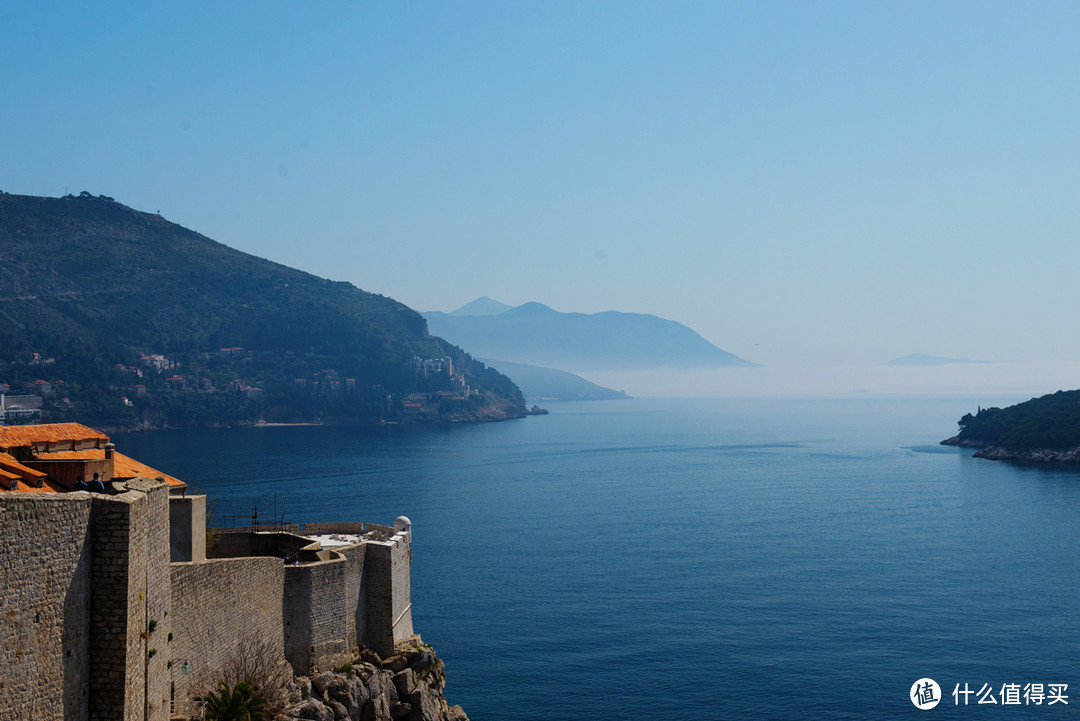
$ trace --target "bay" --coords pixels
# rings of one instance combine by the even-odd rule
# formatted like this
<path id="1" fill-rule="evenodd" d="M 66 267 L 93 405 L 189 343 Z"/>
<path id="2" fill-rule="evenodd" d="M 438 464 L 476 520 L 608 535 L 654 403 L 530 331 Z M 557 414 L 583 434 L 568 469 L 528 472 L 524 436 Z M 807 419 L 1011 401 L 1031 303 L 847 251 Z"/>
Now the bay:
<path id="1" fill-rule="evenodd" d="M 1080 587 L 1080 476 L 1074 470 L 1026 467 L 973 459 L 970 450 L 937 446 L 977 398 L 850 396 L 842 398 L 651 399 L 550 405 L 551 416 L 474 426 L 286 427 L 154 432 L 116 436 L 118 449 L 214 495 L 219 515 L 246 526 L 256 505 L 263 520 L 392 522 L 397 515 L 409 515 L 414 528 L 412 584 L 414 627 L 448 662 L 447 697 L 477 721 L 524 719 L 888 718 L 919 713 L 908 698 L 912 683 L 926 676 L 939 682 L 944 698 L 933 715 L 1058 718 L 1080 704 L 1077 598 Z M 1079 695 L 1070 704 L 1001 706 L 1002 686 L 1027 683 L 1066 684 Z M 953 689 L 991 687 L 999 705 L 954 704 Z"/>

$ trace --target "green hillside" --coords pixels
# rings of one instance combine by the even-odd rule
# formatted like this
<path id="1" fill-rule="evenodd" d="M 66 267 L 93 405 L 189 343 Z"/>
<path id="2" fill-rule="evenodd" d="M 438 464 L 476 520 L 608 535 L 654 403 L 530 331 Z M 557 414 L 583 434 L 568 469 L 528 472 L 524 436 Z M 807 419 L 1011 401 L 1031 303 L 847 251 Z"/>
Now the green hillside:
<path id="1" fill-rule="evenodd" d="M 961 445 L 990 446 L 1013 451 L 1028 451 L 1036 449 L 1065 450 L 1080 446 L 1080 390 L 1060 391 L 1005 408 L 981 408 L 975 415 L 965 414 L 959 421 L 960 431 L 955 440 Z"/>
<path id="2" fill-rule="evenodd" d="M 114 427 L 202 425 L 269 422 L 498 419 L 523 415 L 525 408 L 519 389 L 508 379 L 476 362 L 458 348 L 428 334 L 424 318 L 396 301 L 239 252 L 153 214 L 138 212 L 108 198 L 84 194 L 56 199 L 0 194 L 0 383 L 7 383 L 10 394 L 31 393 L 34 380 L 46 380 L 53 390 L 43 398 L 45 420 L 74 420 Z M 426 373 L 413 359 L 451 358 L 455 379 L 446 363 Z M 462 379 L 475 393 L 463 392 Z"/>

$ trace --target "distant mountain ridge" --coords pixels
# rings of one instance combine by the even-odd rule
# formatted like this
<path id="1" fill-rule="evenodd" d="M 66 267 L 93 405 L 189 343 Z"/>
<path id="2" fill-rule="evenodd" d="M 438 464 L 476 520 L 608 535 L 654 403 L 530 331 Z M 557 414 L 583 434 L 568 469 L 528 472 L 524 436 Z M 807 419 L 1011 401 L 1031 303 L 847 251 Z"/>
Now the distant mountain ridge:
<path id="1" fill-rule="evenodd" d="M 375 422 L 391 419 L 482 420 L 524 415 L 524 399 L 512 382 L 441 339 L 428 334 L 424 317 L 394 300 L 237 251 L 153 214 L 139 212 L 103 196 L 32 197 L 0 193 L 0 381 L 13 393 L 32 392 L 35 381 L 47 381 L 45 420 L 77 420 L 113 428 L 250 423 L 259 420 L 287 422 Z"/>
<path id="2" fill-rule="evenodd" d="M 512 307 L 486 296 L 482 296 L 451 312 L 450 315 L 457 316 L 487 316 L 498 315 L 513 308 Z"/>
<path id="3" fill-rule="evenodd" d="M 462 314 L 472 303 L 452 313 L 432 312 L 425 313 L 431 332 L 470 349 L 477 356 L 577 372 L 596 370 L 624 370 L 658 368 L 704 368 L 750 366 L 754 364 L 715 346 L 684 325 L 652 315 L 610 311 L 592 314 L 558 312 L 538 302 L 529 302 L 494 315 L 468 315 Z"/>

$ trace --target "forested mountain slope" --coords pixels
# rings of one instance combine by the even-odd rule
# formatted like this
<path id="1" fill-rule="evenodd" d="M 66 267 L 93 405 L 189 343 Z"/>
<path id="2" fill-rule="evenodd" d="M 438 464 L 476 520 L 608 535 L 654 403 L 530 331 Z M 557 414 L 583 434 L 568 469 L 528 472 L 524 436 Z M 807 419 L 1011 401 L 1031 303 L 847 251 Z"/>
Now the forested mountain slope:
<path id="1" fill-rule="evenodd" d="M 516 385 L 443 340 L 428 335 L 424 317 L 395 301 L 237 251 L 153 214 L 138 212 L 108 198 L 85 194 L 58 199 L 0 194 L 0 382 L 10 386 L 7 392 L 44 395 L 44 414 L 50 420 L 73 419 L 117 427 L 241 423 L 260 421 L 372 421 L 406 419 L 475 420 L 515 417 L 524 413 L 524 402 Z M 451 363 L 422 364 L 414 360 L 445 359 Z M 42 380 L 52 389 L 42 393 Z"/>

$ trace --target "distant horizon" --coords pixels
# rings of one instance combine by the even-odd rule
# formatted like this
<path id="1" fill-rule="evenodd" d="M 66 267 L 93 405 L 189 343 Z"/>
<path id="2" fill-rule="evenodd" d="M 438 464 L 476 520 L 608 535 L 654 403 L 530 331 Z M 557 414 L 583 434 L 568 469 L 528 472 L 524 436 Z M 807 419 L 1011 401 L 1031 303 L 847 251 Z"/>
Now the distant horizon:
<path id="1" fill-rule="evenodd" d="M 991 363 L 971 365 L 916 366 L 787 364 L 752 368 L 693 369 L 670 372 L 664 370 L 578 373 L 591 382 L 625 392 L 634 397 L 704 398 L 749 397 L 807 397 L 888 396 L 969 397 L 980 399 L 982 405 L 1012 404 L 1018 401 L 1080 387 L 1080 362 L 1059 363 Z"/>

